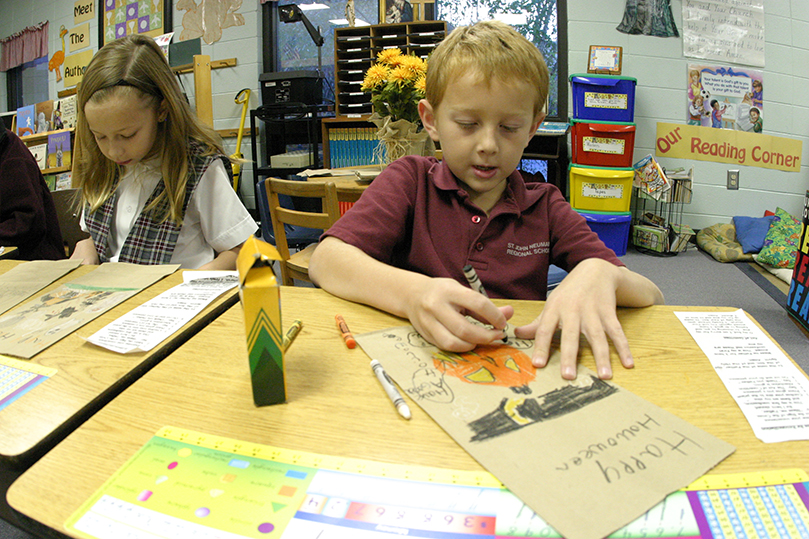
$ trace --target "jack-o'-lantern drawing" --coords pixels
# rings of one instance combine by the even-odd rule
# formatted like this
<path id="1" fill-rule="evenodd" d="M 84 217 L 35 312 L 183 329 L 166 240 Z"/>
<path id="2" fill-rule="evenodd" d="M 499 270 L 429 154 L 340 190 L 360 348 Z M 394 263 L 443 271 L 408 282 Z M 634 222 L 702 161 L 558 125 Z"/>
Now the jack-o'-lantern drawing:
<path id="1" fill-rule="evenodd" d="M 453 376 L 468 383 L 509 387 L 517 394 L 530 394 L 531 390 L 527 385 L 535 379 L 536 368 L 532 365 L 529 357 L 522 352 L 509 346 L 498 345 L 479 346 L 472 351 L 458 354 L 444 351 L 435 352 L 432 357 L 435 368 L 445 374 Z"/>

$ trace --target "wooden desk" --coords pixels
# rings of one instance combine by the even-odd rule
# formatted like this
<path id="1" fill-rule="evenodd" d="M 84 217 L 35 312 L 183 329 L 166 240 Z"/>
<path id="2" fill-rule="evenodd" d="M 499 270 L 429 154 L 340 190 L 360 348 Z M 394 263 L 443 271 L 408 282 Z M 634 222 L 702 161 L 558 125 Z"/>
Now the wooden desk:
<path id="1" fill-rule="evenodd" d="M 18 469 L 26 467 L 171 352 L 238 300 L 236 288 L 224 294 L 172 336 L 148 353 L 120 354 L 87 343 L 84 339 L 127 312 L 182 282 L 182 271 L 177 271 L 105 313 L 31 359 L 32 363 L 57 369 L 57 373 L 0 412 L 0 467 Z M 36 295 L 44 293 L 93 270 L 97 266 L 80 266 Z M 0 272 L 5 272 L 24 261 L 0 261 Z"/>
<path id="2" fill-rule="evenodd" d="M 413 420 L 401 419 L 370 370 L 368 357 L 359 347 L 348 350 L 335 327 L 334 313 L 341 313 L 355 334 L 406 324 L 402 320 L 364 306 L 348 303 L 315 288 L 284 287 L 281 294 L 285 328 L 297 317 L 305 324 L 287 354 L 288 404 L 256 408 L 252 401 L 241 305 L 234 306 L 145 375 L 65 439 L 18 479 L 8 491 L 9 504 L 27 518 L 62 532 L 65 520 L 164 425 L 278 447 L 346 457 L 480 471 L 480 466 L 412 401 Z M 632 346 L 637 368 L 625 371 L 614 356 L 615 382 L 736 446 L 738 450 L 715 468 L 714 473 L 750 472 L 791 468 L 806 462 L 809 442 L 763 443 L 754 437 L 749 425 L 709 363 L 675 315 L 674 310 L 725 311 L 733 309 L 659 306 L 638 310 L 622 309 L 619 314 Z M 536 316 L 542 304 L 515 300 L 515 324 L 527 323 Z M 588 347 L 581 360 L 589 369 L 596 369 Z"/>
<path id="3" fill-rule="evenodd" d="M 309 176 L 306 181 L 323 183 L 330 181 L 335 182 L 339 202 L 356 202 L 371 182 L 369 181 L 360 181 L 354 176 Z M 369 166 L 347 167 L 347 170 L 351 170 L 374 169 L 379 170 L 378 165 L 367 165 Z M 333 169 L 336 170 L 344 170 L 342 169 Z"/>
<path id="4" fill-rule="evenodd" d="M 327 181 L 331 181 L 335 183 L 339 202 L 356 202 L 368 186 L 370 182 L 361 182 L 349 176 L 319 176 L 317 177 L 309 177 L 306 181 L 324 183 Z"/>
<path id="5" fill-rule="evenodd" d="M 11 246 L 4 246 L 3 251 L 0 255 L 0 259 L 15 259 L 17 255 L 17 247 Z"/>

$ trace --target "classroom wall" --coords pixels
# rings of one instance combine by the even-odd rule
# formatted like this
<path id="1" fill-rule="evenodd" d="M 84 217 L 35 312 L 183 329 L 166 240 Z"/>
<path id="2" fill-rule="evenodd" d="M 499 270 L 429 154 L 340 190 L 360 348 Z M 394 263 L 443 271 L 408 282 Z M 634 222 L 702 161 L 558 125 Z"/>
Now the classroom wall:
<path id="1" fill-rule="evenodd" d="M 767 108 L 766 134 L 802 140 L 805 162 L 798 174 L 754 167 L 737 167 L 729 164 L 666 158 L 659 159 L 667 167 L 694 167 L 695 175 L 693 203 L 684 207 L 684 222 L 697 229 L 719 222 L 729 222 L 734 215 L 761 215 L 766 210 L 779 206 L 796 215 L 801 213 L 804 193 L 809 187 L 809 93 L 809 41 L 800 37 L 809 34 L 809 3 L 804 0 L 767 0 L 765 10 L 766 65 L 763 69 Z M 568 0 L 569 73 L 585 72 L 590 44 L 623 46 L 623 74 L 637 78 L 636 111 L 637 134 L 634 158 L 638 159 L 653 152 L 657 122 L 684 123 L 682 105 L 685 72 L 689 59 L 682 56 L 682 39 L 626 35 L 615 29 L 622 19 L 625 4 L 623 0 L 596 2 L 588 0 Z M 262 70 L 260 4 L 256 1 L 243 3 L 238 12 L 245 17 L 245 25 L 225 29 L 221 40 L 211 45 L 203 43 L 202 52 L 214 59 L 238 58 L 238 67 L 213 70 L 212 75 L 214 121 L 216 129 L 238 128 L 242 108 L 234 102 L 235 95 L 245 86 L 252 89 L 250 109 L 261 105 L 258 78 Z M 0 0 L 0 38 L 41 21 L 50 20 L 51 54 L 62 47 L 57 33 L 60 25 L 72 28 L 73 0 Z M 244 165 L 240 192 L 247 206 L 255 209 L 251 162 Z M 730 168 L 741 168 L 740 190 L 726 190 L 726 171 Z M 671 5 L 678 29 L 682 29 L 682 0 L 672 0 Z M 175 9 L 173 19 L 176 40 L 182 30 L 183 12 Z M 0 72 L 0 110 L 6 110 L 5 74 Z M 193 105 L 193 76 L 182 75 L 183 83 Z M 245 137 L 241 149 L 246 159 L 252 160 L 249 137 Z M 50 95 L 64 88 L 50 74 Z M 236 142 L 235 138 L 225 140 L 227 153 L 234 153 Z M 90 22 L 93 43 L 97 43 L 97 19 Z"/>
<path id="2" fill-rule="evenodd" d="M 238 129 L 243 105 L 237 105 L 234 100 L 237 93 L 244 88 L 251 88 L 250 109 L 261 106 L 258 78 L 262 70 L 260 5 L 258 1 L 245 1 L 237 11 L 246 20 L 244 25 L 224 29 L 220 40 L 209 45 L 202 41 L 202 53 L 210 56 L 212 60 L 237 59 L 237 66 L 213 70 L 211 76 L 214 124 L 215 129 Z M 6 37 L 27 27 L 43 21 L 49 21 L 51 38 L 48 57 L 61 48 L 59 29 L 62 24 L 69 30 L 74 27 L 73 20 L 74 0 L 0 0 L 0 37 Z M 240 193 L 247 208 L 255 209 L 252 162 L 243 165 Z M 175 0 L 173 16 L 174 36 L 173 42 L 177 42 L 182 29 L 182 20 L 187 11 L 177 11 Z M 195 104 L 193 74 L 183 74 L 181 80 L 192 106 Z M 0 72 L 0 112 L 7 109 L 6 74 Z M 56 83 L 55 73 L 49 73 L 49 94 L 53 99 L 64 87 L 63 82 Z M 90 23 L 92 48 L 97 51 L 98 37 L 98 21 L 96 17 Z M 244 136 L 240 151 L 247 160 L 252 160 L 249 136 Z M 236 151 L 236 138 L 225 138 L 225 151 L 230 155 Z M 249 113 L 245 122 L 245 129 L 249 129 Z"/>
<path id="3" fill-rule="evenodd" d="M 741 167 L 723 163 L 667 158 L 658 159 L 665 168 L 694 167 L 693 203 L 684 206 L 684 223 L 698 229 L 722 222 L 730 222 L 734 215 L 762 216 L 765 210 L 779 206 L 795 215 L 801 215 L 804 195 L 809 186 L 809 73 L 806 67 L 809 63 L 809 3 L 804 0 L 766 0 L 765 5 L 765 68 L 757 68 L 763 72 L 766 109 L 765 134 L 802 140 L 803 151 L 801 171 L 792 173 L 747 166 Z M 683 107 L 687 64 L 700 62 L 682 55 L 682 39 L 628 35 L 615 30 L 622 19 L 626 2 L 622 0 L 595 2 L 588 0 L 568 0 L 569 74 L 586 72 L 589 45 L 623 46 L 623 75 L 637 78 L 635 118 L 637 126 L 634 160 L 654 152 L 657 122 L 685 123 Z M 726 189 L 726 173 L 728 169 L 740 169 L 740 188 L 736 191 Z M 682 34 L 682 0 L 671 0 L 671 8 L 679 30 Z"/>

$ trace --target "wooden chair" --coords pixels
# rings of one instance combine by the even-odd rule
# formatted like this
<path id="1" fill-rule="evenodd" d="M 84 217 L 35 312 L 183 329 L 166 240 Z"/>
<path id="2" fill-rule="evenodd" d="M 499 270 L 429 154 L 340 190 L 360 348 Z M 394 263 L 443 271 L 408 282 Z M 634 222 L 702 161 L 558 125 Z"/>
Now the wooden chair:
<path id="1" fill-rule="evenodd" d="M 75 248 L 77 242 L 90 236 L 89 234 L 81 230 L 79 222 L 81 212 L 77 204 L 79 189 L 66 189 L 51 192 L 59 223 L 62 237 L 65 247 L 66 255 L 69 256 Z"/>
<path id="2" fill-rule="evenodd" d="M 335 182 L 318 183 L 312 182 L 283 180 L 269 177 L 264 183 L 277 249 L 283 260 L 280 266 L 283 285 L 294 286 L 293 278 L 311 282 L 308 273 L 309 260 L 317 244 L 312 244 L 301 250 L 294 253 L 290 253 L 284 224 L 326 230 L 337 221 L 340 216 Z M 285 208 L 280 204 L 279 195 L 286 195 L 302 198 L 320 198 L 322 207 L 321 212 L 308 212 Z"/>

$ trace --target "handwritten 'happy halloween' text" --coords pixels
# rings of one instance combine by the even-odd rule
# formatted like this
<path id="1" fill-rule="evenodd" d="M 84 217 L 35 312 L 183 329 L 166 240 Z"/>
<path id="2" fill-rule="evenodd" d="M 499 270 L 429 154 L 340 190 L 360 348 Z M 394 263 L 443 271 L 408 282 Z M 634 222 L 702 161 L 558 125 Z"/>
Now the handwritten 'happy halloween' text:
<path id="1" fill-rule="evenodd" d="M 636 440 L 644 434 L 648 434 L 662 426 L 647 413 L 644 418 L 635 422 L 603 441 L 594 443 L 578 451 L 576 455 L 555 468 L 560 471 L 566 471 L 585 464 L 591 463 L 598 467 L 605 482 L 609 484 L 619 481 L 624 475 L 631 475 L 646 470 L 651 462 L 657 461 L 673 453 L 688 455 L 688 449 L 703 449 L 697 442 L 676 431 L 656 436 L 641 448 L 628 455 L 610 457 L 607 452 L 620 446 Z"/>

